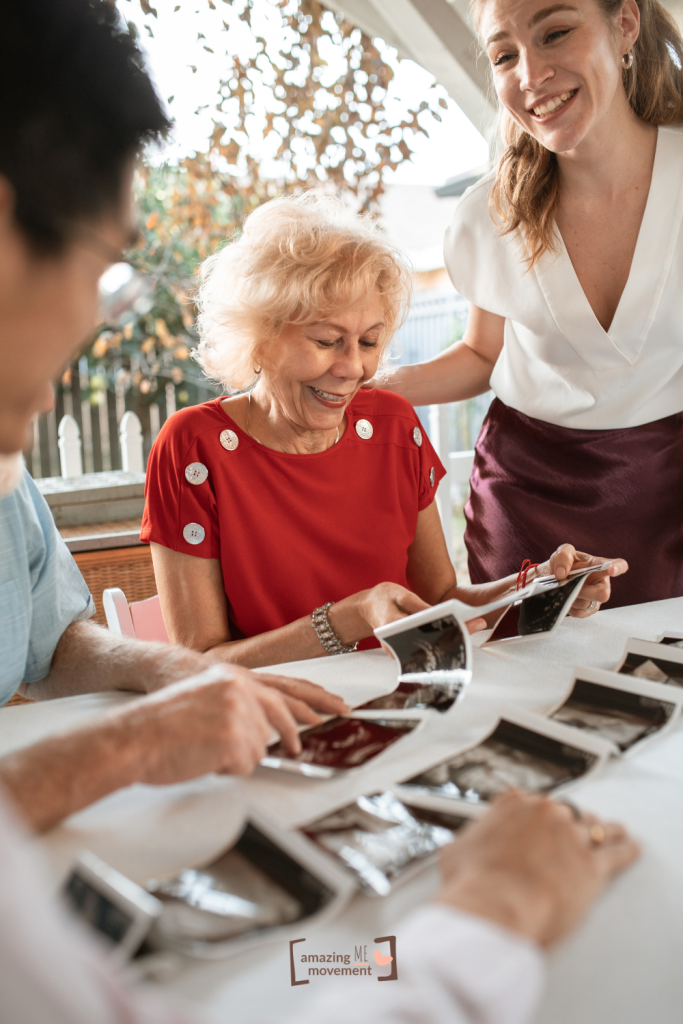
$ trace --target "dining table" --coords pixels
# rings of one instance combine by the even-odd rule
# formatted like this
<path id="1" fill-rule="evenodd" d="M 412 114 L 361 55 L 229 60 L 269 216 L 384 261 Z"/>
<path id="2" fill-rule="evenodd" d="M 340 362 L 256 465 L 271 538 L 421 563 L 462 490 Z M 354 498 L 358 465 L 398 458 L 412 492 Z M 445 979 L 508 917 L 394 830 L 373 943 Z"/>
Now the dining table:
<path id="1" fill-rule="evenodd" d="M 546 714 L 568 693 L 578 666 L 614 670 L 621 660 L 628 638 L 655 640 L 668 631 L 683 631 L 683 598 L 603 610 L 586 619 L 566 618 L 552 635 L 482 648 L 487 632 L 472 636 L 472 679 L 447 713 L 429 712 L 420 727 L 361 767 L 323 780 L 260 767 L 247 779 L 213 775 L 171 786 L 136 785 L 121 789 L 65 821 L 38 839 L 55 889 L 62 886 L 80 850 L 87 849 L 139 884 L 209 862 L 238 837 L 251 809 L 284 830 L 296 830 L 361 796 L 382 792 L 479 742 L 511 706 Z M 682 721 L 663 736 L 651 738 L 625 756 L 613 757 L 599 771 L 570 785 L 565 794 L 579 808 L 623 823 L 642 845 L 642 857 L 612 882 L 572 935 L 547 954 L 547 980 L 533 1024 L 670 1024 L 683 1018 L 683 725 Z M 291 985 L 289 934 L 278 933 L 221 959 L 204 960 L 178 955 L 160 957 L 145 970 L 146 981 L 178 1005 L 197 1004 L 227 1022 L 277 1021 L 296 1016 L 323 984 Z M 435 858 L 385 897 L 355 893 L 335 917 L 301 930 L 313 949 L 351 949 L 394 934 L 399 952 L 403 919 L 435 894 L 440 880 Z M 265 671 L 311 680 L 341 695 L 353 707 L 396 688 L 397 662 L 379 649 L 271 666 Z M 140 697 L 119 691 L 81 695 L 0 709 L 0 756 Z"/>

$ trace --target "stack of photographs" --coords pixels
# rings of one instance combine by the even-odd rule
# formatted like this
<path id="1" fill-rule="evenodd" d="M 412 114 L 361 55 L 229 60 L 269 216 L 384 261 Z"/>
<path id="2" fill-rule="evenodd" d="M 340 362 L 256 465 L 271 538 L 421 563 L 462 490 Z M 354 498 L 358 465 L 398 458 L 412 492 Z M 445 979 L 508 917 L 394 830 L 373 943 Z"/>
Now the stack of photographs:
<path id="1" fill-rule="evenodd" d="M 622 659 L 616 672 L 657 683 L 683 687 L 683 650 L 672 643 L 643 641 L 634 639 L 629 639 Z"/>
<path id="2" fill-rule="evenodd" d="M 400 883 L 404 882 L 431 860 L 438 849 L 451 841 L 456 831 L 473 816 L 467 805 L 457 809 L 450 808 L 445 811 L 418 801 L 409 805 L 390 791 L 368 796 L 361 796 L 351 803 L 306 825 L 301 832 L 342 863 L 365 892 L 373 896 L 386 896 Z"/>
<path id="3" fill-rule="evenodd" d="M 506 710 L 494 729 L 486 738 L 466 751 L 439 763 L 402 783 L 396 792 L 402 800 L 410 801 L 410 791 L 427 792 L 440 797 L 475 803 L 485 803 L 511 789 L 535 793 L 551 793 L 589 775 L 604 764 L 612 751 L 611 745 L 598 737 L 590 736 L 534 713 L 515 708 Z"/>
<path id="4" fill-rule="evenodd" d="M 399 667 L 397 686 L 391 693 L 366 702 L 349 715 L 337 717 L 301 732 L 302 751 L 296 758 L 289 757 L 281 742 L 272 744 L 260 765 L 265 768 L 296 773 L 309 778 L 324 779 L 362 767 L 393 744 L 418 728 L 428 714 L 448 711 L 455 704 L 471 677 L 471 647 L 466 623 L 469 619 L 507 606 L 520 595 L 510 594 L 492 604 L 476 608 L 451 600 L 375 630 L 376 635 Z"/>
<path id="5" fill-rule="evenodd" d="M 551 719 L 598 736 L 613 745 L 615 754 L 623 754 L 653 737 L 673 728 L 679 718 L 683 701 L 683 692 L 642 678 L 627 678 L 617 673 L 580 667 L 576 671 L 569 693 L 550 714 Z"/>

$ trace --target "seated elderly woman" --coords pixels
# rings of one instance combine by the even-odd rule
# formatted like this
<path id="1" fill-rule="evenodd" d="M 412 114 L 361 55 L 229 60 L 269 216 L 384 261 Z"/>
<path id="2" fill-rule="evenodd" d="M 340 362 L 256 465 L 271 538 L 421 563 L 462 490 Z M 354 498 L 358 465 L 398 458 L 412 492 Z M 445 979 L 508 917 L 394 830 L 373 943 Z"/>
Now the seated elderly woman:
<path id="1" fill-rule="evenodd" d="M 199 361 L 207 375 L 233 394 L 178 412 L 166 422 L 152 450 L 147 471 L 147 500 L 141 540 L 150 542 L 164 619 L 172 641 L 245 666 L 260 666 L 374 646 L 373 628 L 454 596 L 476 607 L 503 594 L 515 586 L 515 578 L 459 588 L 433 498 L 445 472 L 411 405 L 384 389 L 360 389 L 375 376 L 410 302 L 411 275 L 400 255 L 372 222 L 352 214 L 338 201 L 309 194 L 269 201 L 248 218 L 242 235 L 204 263 L 200 290 Z M 609 574 L 591 576 L 573 613 L 585 616 L 610 597 Z M 564 544 L 536 573 L 556 572 L 561 577 L 586 558 Z M 626 563 L 617 559 L 608 574 L 626 571 Z M 469 628 L 484 628 L 484 620 L 475 618 Z"/>

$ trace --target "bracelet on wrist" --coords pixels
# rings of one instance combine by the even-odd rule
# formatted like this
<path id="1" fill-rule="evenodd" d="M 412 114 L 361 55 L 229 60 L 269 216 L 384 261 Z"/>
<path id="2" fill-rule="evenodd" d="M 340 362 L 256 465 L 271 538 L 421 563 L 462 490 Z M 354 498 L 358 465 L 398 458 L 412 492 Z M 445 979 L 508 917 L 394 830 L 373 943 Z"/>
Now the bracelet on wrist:
<path id="1" fill-rule="evenodd" d="M 357 647 L 357 642 L 351 645 L 346 645 L 342 643 L 334 631 L 329 621 L 328 613 L 334 602 L 328 602 L 311 612 L 311 621 L 313 628 L 320 643 L 328 653 L 335 655 L 354 652 Z"/>

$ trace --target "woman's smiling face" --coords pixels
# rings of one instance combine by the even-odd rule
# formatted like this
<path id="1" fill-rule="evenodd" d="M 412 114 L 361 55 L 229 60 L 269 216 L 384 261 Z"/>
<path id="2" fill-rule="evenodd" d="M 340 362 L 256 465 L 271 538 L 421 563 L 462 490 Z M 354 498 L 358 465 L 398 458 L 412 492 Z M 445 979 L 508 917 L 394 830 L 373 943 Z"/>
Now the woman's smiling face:
<path id="1" fill-rule="evenodd" d="M 363 383 L 375 375 L 382 349 L 382 330 L 384 326 L 384 309 L 379 293 L 374 291 L 325 319 L 309 325 L 287 325 L 276 340 L 265 346 L 262 356 L 262 372 L 258 388 L 265 390 L 287 420 L 299 430 L 330 430 L 340 426 L 347 407 Z"/>
<path id="2" fill-rule="evenodd" d="M 493 80 L 499 99 L 515 122 L 549 150 L 559 153 L 573 151 L 604 123 L 615 100 L 626 102 L 622 81 L 622 55 L 627 54 L 636 41 L 639 28 L 639 13 L 635 0 L 626 0 L 617 17 L 609 20 L 594 0 L 572 0 L 566 3 L 550 3 L 546 0 L 486 0 L 480 9 L 479 32 L 492 66 Z"/>

